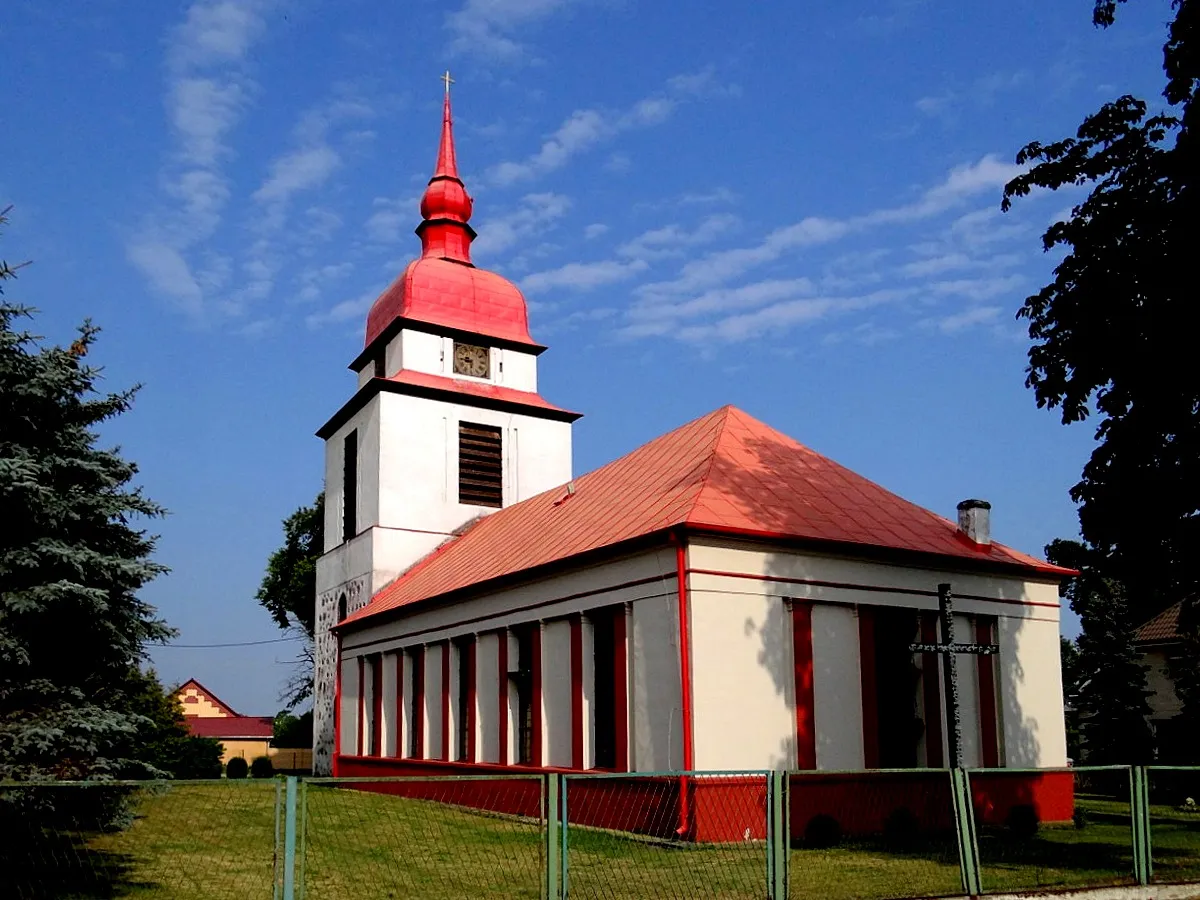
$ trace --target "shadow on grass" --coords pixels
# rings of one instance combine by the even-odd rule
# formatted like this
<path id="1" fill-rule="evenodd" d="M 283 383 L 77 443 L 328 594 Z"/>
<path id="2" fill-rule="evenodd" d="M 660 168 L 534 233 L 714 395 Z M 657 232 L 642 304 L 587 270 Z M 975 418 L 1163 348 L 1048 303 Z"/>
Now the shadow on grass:
<path id="1" fill-rule="evenodd" d="M 0 846 L 0 874 L 6 886 L 4 896 L 25 900 L 66 900 L 70 898 L 95 898 L 102 900 L 123 897 L 153 886 L 133 879 L 134 859 L 128 854 L 97 850 L 87 846 L 93 836 L 89 834 L 37 836 L 25 835 L 6 835 Z"/>

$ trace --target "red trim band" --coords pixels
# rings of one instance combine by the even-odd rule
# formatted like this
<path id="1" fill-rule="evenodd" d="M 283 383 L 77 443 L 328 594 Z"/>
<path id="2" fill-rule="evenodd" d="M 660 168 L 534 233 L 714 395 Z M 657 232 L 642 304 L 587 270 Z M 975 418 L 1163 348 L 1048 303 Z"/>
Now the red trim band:
<path id="1" fill-rule="evenodd" d="M 690 568 L 687 574 L 694 574 L 736 578 L 770 582 L 882 593 L 889 593 L 937 598 L 938 594 L 936 590 L 927 590 L 830 581 L 715 570 Z M 1060 609 L 1060 604 L 1017 600 L 960 593 L 955 591 L 955 599 L 965 599 L 1011 605 Z M 842 601 L 850 604 L 855 601 Z M 811 600 L 815 598 L 799 598 Z"/>

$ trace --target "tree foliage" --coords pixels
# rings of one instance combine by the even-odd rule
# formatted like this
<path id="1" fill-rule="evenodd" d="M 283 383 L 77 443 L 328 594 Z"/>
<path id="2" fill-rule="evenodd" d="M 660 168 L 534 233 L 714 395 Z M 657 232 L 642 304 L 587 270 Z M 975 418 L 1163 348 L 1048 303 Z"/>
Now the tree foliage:
<path id="1" fill-rule="evenodd" d="M 304 645 L 296 669 L 287 686 L 284 699 L 290 710 L 311 696 L 313 688 L 313 637 L 315 617 L 316 562 L 323 553 L 324 493 L 317 496 L 312 505 L 299 508 L 283 521 L 284 544 L 269 557 L 265 574 L 256 597 L 280 628 L 304 638 Z"/>
<path id="2" fill-rule="evenodd" d="M 141 706 L 147 686 L 138 669 L 147 643 L 163 640 L 173 634 L 136 592 L 165 568 L 151 560 L 155 540 L 132 523 L 161 516 L 162 509 L 131 484 L 138 469 L 117 450 L 98 447 L 97 427 L 130 409 L 136 389 L 104 394 L 97 390 L 100 372 L 86 362 L 98 329 L 86 321 L 69 347 L 49 346 L 18 326 L 32 311 L 0 298 L 0 501 L 5 525 L 0 530 L 0 779 L 131 777 L 162 772 L 134 748 L 151 721 Z M 16 272 L 0 264 L 0 289 Z"/>
<path id="3" fill-rule="evenodd" d="M 1041 406 L 1060 409 L 1064 424 L 1098 415 L 1098 443 L 1071 495 L 1080 505 L 1080 525 L 1085 540 L 1102 555 L 1109 573 L 1127 585 L 1143 619 L 1200 586 L 1192 547 L 1200 536 L 1200 378 L 1195 368 L 1179 364 L 1188 358 L 1196 293 L 1192 255 L 1198 226 L 1196 199 L 1197 159 L 1192 102 L 1200 73 L 1197 0 L 1176 0 L 1164 54 L 1166 111 L 1148 116 L 1145 101 L 1122 95 L 1085 119 L 1074 137 L 1047 144 L 1031 142 L 1018 153 L 1017 162 L 1033 166 L 1006 186 L 1004 207 L 1034 189 L 1090 184 L 1090 194 L 1042 236 L 1044 248 L 1066 250 L 1052 282 L 1027 299 L 1018 315 L 1027 319 L 1032 340 L 1026 379 Z M 1093 20 L 1103 27 L 1113 22 L 1119 0 L 1098 0 Z"/>
<path id="4" fill-rule="evenodd" d="M 1082 624 L 1074 653 L 1064 652 L 1064 689 L 1073 707 L 1078 730 L 1080 756 L 1086 764 L 1142 764 L 1154 761 L 1154 740 L 1147 721 L 1150 714 L 1145 669 L 1133 644 L 1134 623 L 1124 587 L 1089 564 L 1096 554 L 1078 542 L 1055 540 L 1045 548 L 1047 557 L 1056 564 L 1078 569 L 1082 573 L 1064 586 L 1063 593 Z"/>

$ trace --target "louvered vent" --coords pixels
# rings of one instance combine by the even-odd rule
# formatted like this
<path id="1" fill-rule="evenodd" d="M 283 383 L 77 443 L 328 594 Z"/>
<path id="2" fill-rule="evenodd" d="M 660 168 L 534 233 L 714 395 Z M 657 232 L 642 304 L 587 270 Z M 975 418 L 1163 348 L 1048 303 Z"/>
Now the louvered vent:
<path id="1" fill-rule="evenodd" d="M 502 441 L 500 428 L 461 422 L 459 430 L 459 503 L 493 507 L 502 507 Z"/>

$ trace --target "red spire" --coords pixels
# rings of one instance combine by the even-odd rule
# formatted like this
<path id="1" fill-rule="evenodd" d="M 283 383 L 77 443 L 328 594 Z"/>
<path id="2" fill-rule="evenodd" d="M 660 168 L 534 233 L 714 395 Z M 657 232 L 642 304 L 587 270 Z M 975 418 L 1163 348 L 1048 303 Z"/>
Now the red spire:
<path id="1" fill-rule="evenodd" d="M 449 86 L 451 82 L 448 71 L 443 78 L 446 84 L 441 137 L 435 171 L 421 200 L 420 209 L 423 220 L 416 230 L 422 241 L 422 256 L 443 258 L 471 265 L 469 246 L 476 234 L 468 224 L 471 215 L 473 204 L 458 174 L 453 136 Z"/>
<path id="2" fill-rule="evenodd" d="M 452 127 L 451 107 L 449 89 L 445 93 L 441 138 L 434 178 L 441 177 L 459 178 L 457 169 Z"/>

